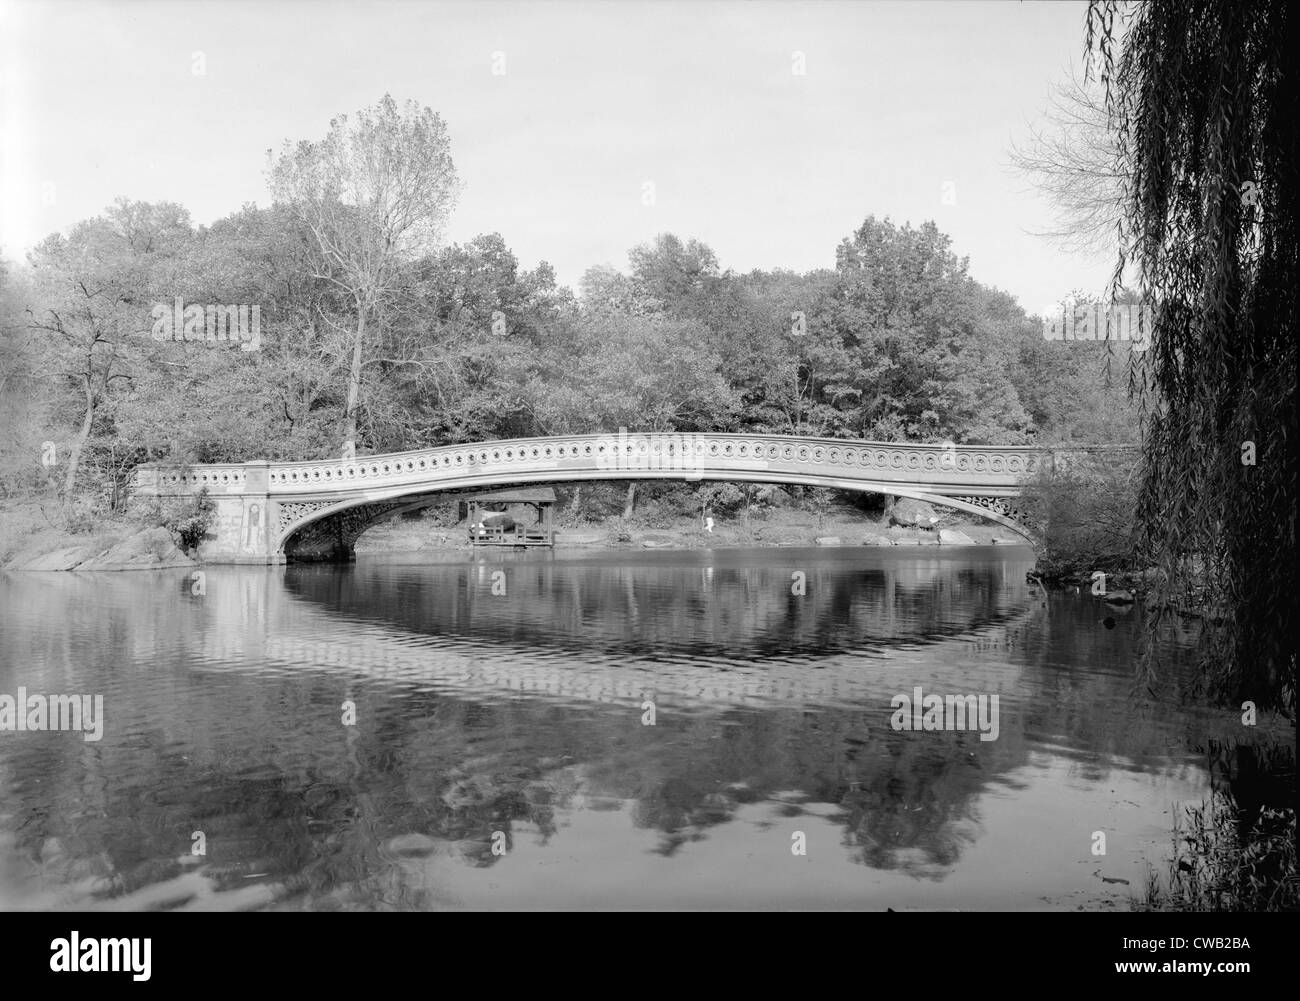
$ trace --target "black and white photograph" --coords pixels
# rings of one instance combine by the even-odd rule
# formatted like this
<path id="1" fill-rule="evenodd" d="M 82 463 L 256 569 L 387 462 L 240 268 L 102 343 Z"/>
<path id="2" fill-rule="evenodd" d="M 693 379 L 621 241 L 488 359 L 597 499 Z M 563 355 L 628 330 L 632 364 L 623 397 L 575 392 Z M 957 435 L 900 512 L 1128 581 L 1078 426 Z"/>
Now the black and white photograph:
<path id="1" fill-rule="evenodd" d="M 60 929 L 6 962 L 68 986 L 167 980 L 162 934 L 184 934 L 190 912 L 218 912 L 222 936 L 292 934 L 308 919 L 230 915 L 515 912 L 569 913 L 857 912 L 902 928 L 944 911 L 973 936 L 1026 913 L 1105 912 L 1151 934 L 1099 937 L 1088 962 L 1113 982 L 1160 972 L 1245 986 L 1271 956 L 1233 921 L 1300 907 L 1295 821 L 1297 9 L 1285 0 L 898 0 L 484 0 L 0 0 L 0 924 Z M 379 934 L 375 917 L 334 917 L 326 934 Z M 1059 918 L 1019 926 L 1048 937 Z"/>

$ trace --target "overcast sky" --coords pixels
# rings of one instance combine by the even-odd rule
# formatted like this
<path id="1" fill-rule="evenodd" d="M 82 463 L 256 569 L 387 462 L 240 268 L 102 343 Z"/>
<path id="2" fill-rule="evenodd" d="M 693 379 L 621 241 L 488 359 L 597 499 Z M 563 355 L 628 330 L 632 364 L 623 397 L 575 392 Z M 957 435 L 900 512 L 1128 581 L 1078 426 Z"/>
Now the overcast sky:
<path id="1" fill-rule="evenodd" d="M 181 202 L 204 225 L 249 203 L 268 204 L 265 151 L 285 141 L 322 137 L 332 116 L 375 104 L 385 92 L 426 103 L 446 119 L 464 192 L 446 235 L 455 242 L 498 230 L 526 268 L 546 259 L 570 286 L 594 263 L 627 268 L 627 249 L 666 230 L 709 243 L 725 269 L 833 267 L 835 246 L 870 214 L 918 223 L 933 218 L 981 281 L 1009 290 L 1032 313 L 1077 287 L 1102 291 L 1112 262 L 1061 255 L 1032 233 L 1049 224 L 1049 209 L 1009 167 L 1008 148 L 1041 116 L 1050 88 L 1082 59 L 1085 3 L 937 2 L 724 3 L 623 0 L 601 3 L 244 2 L 0 0 L 3 141 L 0 145 L 0 247 L 16 259 L 45 235 L 100 212 L 117 197 Z M 495 53 L 503 54 L 505 75 L 493 75 Z M 654 184 L 654 205 L 645 204 L 646 181 Z M 800 51 L 807 72 L 791 72 Z"/>

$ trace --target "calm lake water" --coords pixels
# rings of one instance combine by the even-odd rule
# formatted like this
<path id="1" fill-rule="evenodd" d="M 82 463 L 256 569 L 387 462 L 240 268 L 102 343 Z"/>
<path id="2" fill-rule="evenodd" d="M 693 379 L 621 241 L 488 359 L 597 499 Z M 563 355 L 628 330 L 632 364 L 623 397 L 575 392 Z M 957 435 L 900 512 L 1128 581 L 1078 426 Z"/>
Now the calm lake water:
<path id="1" fill-rule="evenodd" d="M 11 909 L 474 909 L 679 908 L 1030 909 L 1123 908 L 1169 853 L 1173 811 L 1210 795 L 1202 745 L 1224 718 L 1133 687 L 1139 611 L 1116 611 L 1086 593 L 1040 596 L 1024 583 L 1028 549 L 737 549 L 716 551 L 370 556 L 349 567 L 207 568 L 200 582 L 189 573 L 0 575 L 0 693 L 102 694 L 105 730 L 99 742 L 68 732 L 0 732 L 0 907 Z M 923 694 L 999 696 L 997 740 L 970 730 L 894 730 L 891 698 Z M 1167 660 L 1178 663 L 1181 640 L 1167 639 Z M 1106 834 L 1106 855 L 1093 855 L 1096 831 Z M 355 705 L 355 725 L 344 725 L 344 702 Z"/>

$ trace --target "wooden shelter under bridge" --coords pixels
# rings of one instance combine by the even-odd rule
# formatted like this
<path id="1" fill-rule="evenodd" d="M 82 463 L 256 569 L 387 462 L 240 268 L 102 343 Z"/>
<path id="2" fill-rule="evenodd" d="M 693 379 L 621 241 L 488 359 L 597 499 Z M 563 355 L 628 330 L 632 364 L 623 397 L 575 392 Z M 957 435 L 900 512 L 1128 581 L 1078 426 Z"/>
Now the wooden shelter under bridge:
<path id="1" fill-rule="evenodd" d="M 553 511 L 557 496 L 550 487 L 509 489 L 480 493 L 462 497 L 463 513 L 468 520 L 469 536 L 472 545 L 554 546 Z M 480 524 L 486 519 L 491 521 L 493 515 L 508 515 L 511 506 L 529 506 L 535 513 L 534 525 L 525 525 L 516 520 L 511 526 Z"/>

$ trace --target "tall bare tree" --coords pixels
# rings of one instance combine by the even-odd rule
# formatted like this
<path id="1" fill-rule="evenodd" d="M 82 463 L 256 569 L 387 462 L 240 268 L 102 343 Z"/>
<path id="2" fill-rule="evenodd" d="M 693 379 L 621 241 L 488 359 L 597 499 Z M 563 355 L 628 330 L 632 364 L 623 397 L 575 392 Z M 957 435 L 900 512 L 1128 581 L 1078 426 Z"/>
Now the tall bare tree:
<path id="1" fill-rule="evenodd" d="M 1053 206 L 1054 226 L 1039 234 L 1067 252 L 1091 256 L 1114 254 L 1124 197 L 1125 172 L 1120 159 L 1116 133 L 1109 125 L 1103 84 L 1092 76 L 1072 76 L 1057 85 L 1049 98 L 1044 123 L 1031 128 L 1027 140 L 1011 149 L 1012 163 Z"/>
<path id="2" fill-rule="evenodd" d="M 331 120 L 327 136 L 318 142 L 287 143 L 270 167 L 270 186 L 276 200 L 286 203 L 310 230 L 321 253 L 317 276 L 335 284 L 347 294 L 355 309 L 343 434 L 345 450 L 355 449 L 363 360 L 368 345 L 382 335 L 382 301 L 393 292 L 404 266 L 435 248 L 460 190 L 445 124 L 438 114 L 409 100 L 402 108 L 387 94 L 377 105 L 350 118 L 344 115 Z"/>

